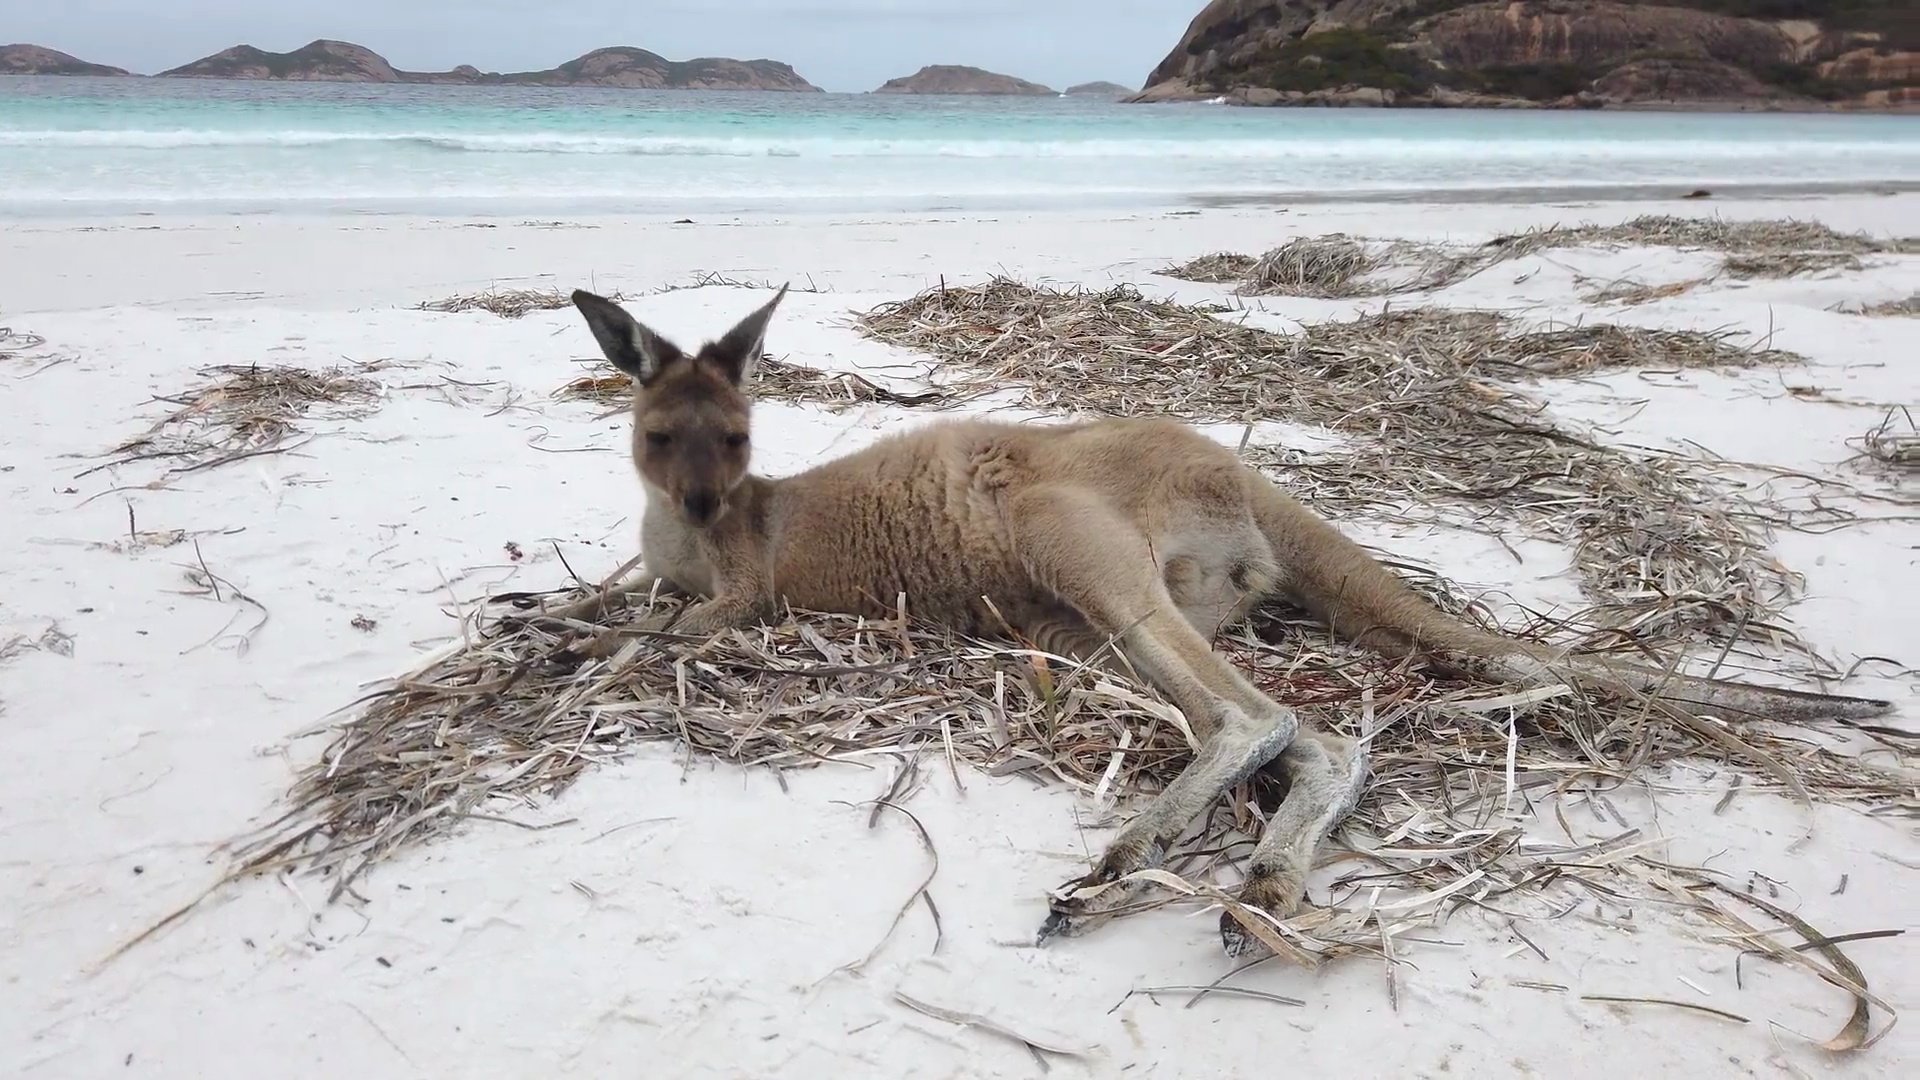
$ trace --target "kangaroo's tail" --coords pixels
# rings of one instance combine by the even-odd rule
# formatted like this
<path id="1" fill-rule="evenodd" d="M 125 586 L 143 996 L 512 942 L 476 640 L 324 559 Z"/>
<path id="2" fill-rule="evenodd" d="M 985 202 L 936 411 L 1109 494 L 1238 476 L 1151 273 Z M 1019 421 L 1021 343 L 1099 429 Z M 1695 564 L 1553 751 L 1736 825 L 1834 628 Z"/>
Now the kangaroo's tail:
<path id="1" fill-rule="evenodd" d="M 1253 476 L 1250 493 L 1255 514 L 1281 568 L 1283 590 L 1340 636 L 1386 656 L 1424 655 L 1461 668 L 1522 685 L 1592 683 L 1614 691 L 1649 693 L 1682 705 L 1737 712 L 1783 721 L 1868 718 L 1893 711 L 1888 701 L 1759 686 L 1730 681 L 1669 674 L 1646 667 L 1595 658 L 1567 657 L 1554 650 L 1480 630 L 1435 608 L 1359 546 L 1262 477 Z"/>

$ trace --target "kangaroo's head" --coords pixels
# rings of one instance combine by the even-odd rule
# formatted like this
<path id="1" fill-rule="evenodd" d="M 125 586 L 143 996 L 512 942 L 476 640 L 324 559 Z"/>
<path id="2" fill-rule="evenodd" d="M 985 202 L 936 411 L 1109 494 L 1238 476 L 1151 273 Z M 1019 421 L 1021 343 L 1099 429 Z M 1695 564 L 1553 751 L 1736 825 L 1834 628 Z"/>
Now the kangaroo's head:
<path id="1" fill-rule="evenodd" d="M 643 325 L 614 302 L 583 290 L 571 294 L 608 360 L 634 379 L 632 456 L 645 484 L 670 501 L 673 510 L 694 527 L 707 527 L 727 513 L 730 497 L 748 474 L 750 454 L 750 401 L 744 390 L 762 354 L 766 326 L 787 289 L 784 285 L 773 299 L 718 338 L 690 355 Z"/>

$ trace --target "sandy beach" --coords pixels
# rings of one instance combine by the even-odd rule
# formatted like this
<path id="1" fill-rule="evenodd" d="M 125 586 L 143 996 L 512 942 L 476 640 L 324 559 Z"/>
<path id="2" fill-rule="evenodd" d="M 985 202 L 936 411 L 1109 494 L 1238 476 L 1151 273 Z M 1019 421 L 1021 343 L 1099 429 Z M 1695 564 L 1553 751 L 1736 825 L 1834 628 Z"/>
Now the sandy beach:
<path id="1" fill-rule="evenodd" d="M 932 286 L 1000 275 L 1053 286 L 1133 284 L 1150 297 L 1237 303 L 1249 323 L 1276 330 L 1418 304 L 1499 311 L 1525 321 L 1737 331 L 1807 362 L 1736 370 L 1622 370 L 1531 385 L 1554 419 L 1620 445 L 1694 450 L 1850 485 L 1823 490 L 1772 481 L 1882 521 L 1773 538 L 1773 554 L 1805 581 L 1786 623 L 1852 678 L 1825 689 L 1896 701 L 1889 727 L 1914 732 L 1920 712 L 1920 526 L 1913 479 L 1855 460 L 1855 441 L 1896 406 L 1920 406 L 1920 320 L 1854 312 L 1920 294 L 1920 255 L 1866 255 L 1861 268 L 1772 279 L 1720 277 L 1638 305 L 1583 300 L 1608 282 L 1658 286 L 1713 275 L 1719 254 L 1643 246 L 1554 248 L 1498 263 L 1433 293 L 1333 299 L 1251 297 L 1154 273 L 1176 261 L 1332 233 L 1469 246 L 1542 225 L 1620 222 L 1642 214 L 1801 219 L 1880 237 L 1920 237 L 1920 193 L 1781 199 L 1449 205 L 1333 203 L 1170 212 L 761 218 L 254 216 L 9 221 L 0 245 L 0 540 L 6 585 L 0 602 L 0 1072 L 35 1077 L 782 1076 L 1617 1076 L 1659 1070 L 1696 1076 L 1907 1076 L 1920 1050 L 1910 1019 L 1863 1051 L 1820 1050 L 1848 1017 L 1850 996 L 1804 970 L 1740 954 L 1724 928 L 1671 909 L 1592 898 L 1560 916 L 1522 921 L 1466 905 L 1391 943 L 1399 965 L 1351 955 L 1314 972 L 1271 962 L 1234 982 L 1273 997 L 1134 992 L 1205 985 L 1228 973 L 1213 911 L 1169 907 L 1042 949 L 1032 946 L 1049 890 L 1079 872 L 1112 834 L 1080 793 L 1025 777 L 932 769 L 910 805 L 937 850 L 938 927 L 918 908 L 860 973 L 837 970 L 868 955 L 929 869 L 929 853 L 902 820 L 868 821 L 888 769 L 849 761 L 774 776 L 655 745 L 595 768 L 557 800 L 487 810 L 524 826 L 481 820 L 381 864 L 331 905 L 326 880 L 280 874 L 219 886 L 185 917 L 118 951 L 221 879 L 224 841 L 266 821 L 325 740 L 294 738 L 449 642 L 481 597 L 608 575 L 635 553 L 642 495 L 627 459 L 625 415 L 553 396 L 597 354 L 577 312 L 419 311 L 424 302 L 505 287 L 617 290 L 649 325 L 687 344 L 716 333 L 792 281 L 767 343 L 776 359 L 905 382 L 925 357 L 863 337 L 852 316 Z M 1734 773 L 1705 764 L 1622 785 L 1560 819 L 1581 844 L 1636 828 L 1664 861 L 1713 869 L 1830 935 L 1906 931 L 1846 945 L 1877 997 L 1873 1034 L 1920 1000 L 1914 894 L 1920 849 L 1910 817 L 1756 791 L 1727 799 Z M 180 473 L 160 459 L 105 466 L 216 365 L 365 365 L 379 392 L 350 413 L 314 410 L 279 452 Z M 1509 617 L 1581 606 L 1567 544 L 1362 519 L 1341 523 L 1359 538 L 1433 566 Z M 842 409 L 768 402 L 756 418 L 756 470 L 783 475 L 941 414 L 882 404 Z M 1260 438 L 1309 448 L 1325 432 L 1273 424 Z M 1041 1055 L 994 1027 L 1082 1052 Z M 1309 888 L 1317 904 L 1341 869 L 1325 866 Z"/>

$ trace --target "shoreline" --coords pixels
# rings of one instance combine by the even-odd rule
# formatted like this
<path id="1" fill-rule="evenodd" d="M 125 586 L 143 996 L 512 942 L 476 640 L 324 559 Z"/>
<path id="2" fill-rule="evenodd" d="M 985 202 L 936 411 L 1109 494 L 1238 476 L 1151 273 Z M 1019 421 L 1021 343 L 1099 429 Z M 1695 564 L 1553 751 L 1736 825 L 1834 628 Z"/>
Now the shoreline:
<path id="1" fill-rule="evenodd" d="M 1775 201 L 1858 196 L 1893 197 L 1920 192 L 1920 178 L 1868 181 L 1727 183 L 1708 179 L 1696 182 L 1436 188 L 1341 191 L 1316 190 L 1099 196 L 1085 193 L 944 201 L 932 196 L 895 200 L 866 197 L 824 197 L 756 206 L 675 196 L 651 200 L 622 197 L 537 199 L 526 197 L 364 200 L 196 200 L 10 204 L 0 199 L 0 221 L 41 224 L 108 220 L 259 219 L 332 220 L 462 217 L 483 220 L 542 216 L 566 218 L 707 217 L 750 223 L 852 220 L 914 220 L 933 215 L 971 217 L 1010 214 L 1071 218 L 1091 213 L 1141 215 L 1228 209 L 1270 209 L 1294 206 L 1458 206 L 1473 205 L 1540 206 L 1572 202 L 1592 204 L 1685 201 Z"/>
<path id="2" fill-rule="evenodd" d="M 1389 104 L 1364 100 L 1258 102 L 1245 99 L 1246 88 L 1214 93 L 1193 92 L 1155 98 L 1150 86 L 1113 100 L 1118 105 L 1182 106 L 1217 105 L 1255 109 L 1355 109 L 1379 111 L 1507 111 L 1541 113 L 1570 112 L 1638 112 L 1741 115 L 1751 114 L 1920 116 L 1920 104 L 1867 105 L 1770 99 L 1726 99 L 1695 101 L 1632 101 L 1580 104 L 1512 98 L 1487 99 L 1456 104 L 1425 99 Z M 1089 95 L 1047 94 L 934 94 L 905 91 L 806 89 L 780 89 L 761 87 L 640 87 L 590 83 L 550 84 L 503 81 L 485 82 L 438 81 L 431 79 L 388 81 L 373 79 L 284 79 L 129 72 L 119 75 L 0 72 L 0 85 L 6 80 L 119 83 L 152 81 L 259 86 L 314 85 L 433 87 L 454 93 L 508 91 L 533 87 L 558 90 L 655 94 L 790 95 L 841 97 L 908 96 L 924 99 L 979 100 L 1087 100 Z"/>
<path id="3" fill-rule="evenodd" d="M 1623 220 L 1649 214 L 1781 219 L 1814 213 L 1837 229 L 1885 235 L 1895 223 L 1920 221 L 1920 193 L 1837 195 L 1814 200 L 1736 199 L 1453 204 L 1333 202 L 1311 206 L 1192 208 L 1178 210 L 829 214 L 745 217 L 616 213 L 559 216 L 446 214 L 79 217 L 10 223 L 12 273 L 0 271 L 0 295 L 7 298 L 6 322 L 17 323 L 36 313 L 131 305 L 219 310 L 249 307 L 413 304 L 447 293 L 518 287 L 612 287 L 634 294 L 684 284 L 708 271 L 762 282 L 788 273 L 839 293 L 910 292 L 937 282 L 1010 273 L 1101 283 L 1129 280 L 1175 286 L 1184 295 L 1198 288 L 1152 277 L 1152 270 L 1211 251 L 1262 252 L 1295 236 L 1335 232 L 1374 237 L 1413 236 L 1470 244 L 1539 227 Z M 1349 301 L 1297 301 L 1309 310 L 1352 311 Z M 43 272 L 51 266 L 79 267 L 67 276 Z M 76 275 L 89 284 L 86 294 L 75 293 Z M 336 270 L 309 274 L 309 262 Z"/>

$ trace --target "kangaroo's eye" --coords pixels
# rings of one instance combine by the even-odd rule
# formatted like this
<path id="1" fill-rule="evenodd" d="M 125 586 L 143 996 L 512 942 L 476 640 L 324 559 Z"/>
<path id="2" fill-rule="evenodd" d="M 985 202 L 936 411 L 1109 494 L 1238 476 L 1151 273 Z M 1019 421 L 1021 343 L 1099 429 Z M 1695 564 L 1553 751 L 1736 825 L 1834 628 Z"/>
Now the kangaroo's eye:
<path id="1" fill-rule="evenodd" d="M 651 445 L 657 447 L 663 447 L 667 445 L 671 442 L 671 437 L 669 433 L 661 431 L 651 431 L 646 433 L 646 441 Z"/>
<path id="2" fill-rule="evenodd" d="M 743 433 L 733 433 L 725 436 L 725 441 L 726 445 L 733 448 L 737 448 L 745 446 L 748 441 L 748 436 Z"/>

